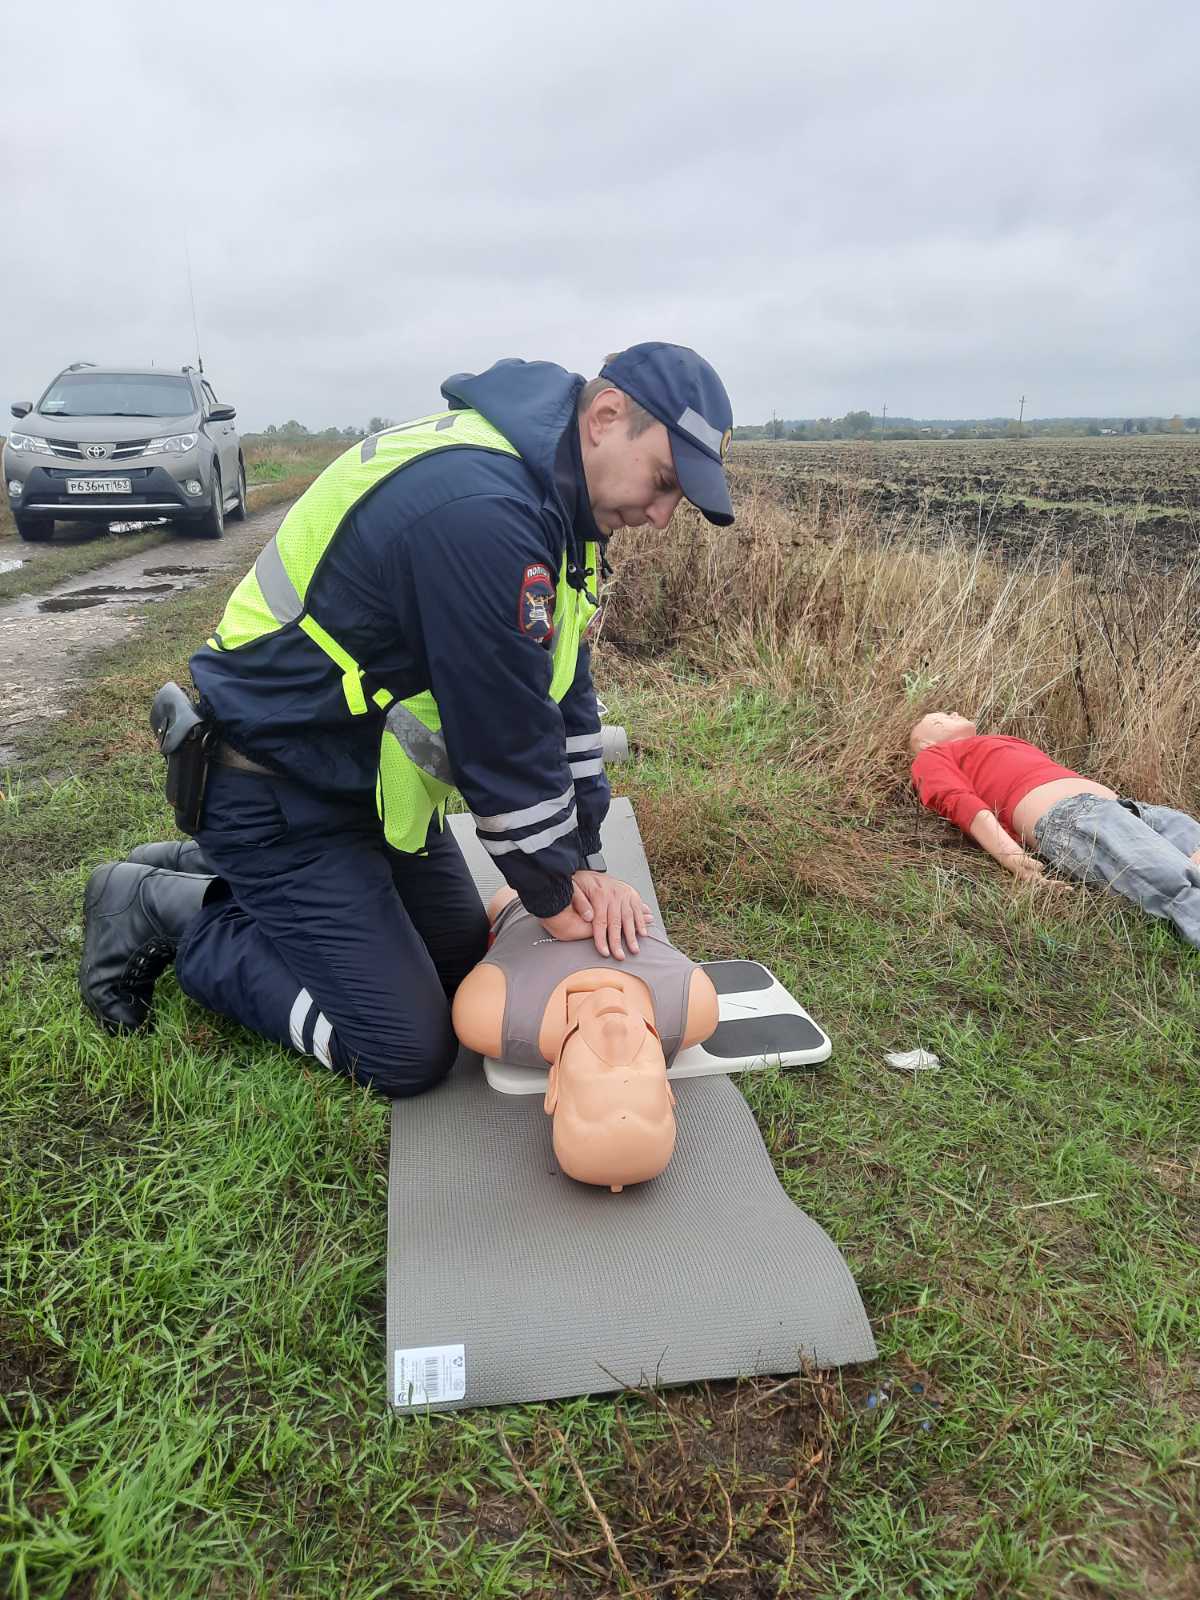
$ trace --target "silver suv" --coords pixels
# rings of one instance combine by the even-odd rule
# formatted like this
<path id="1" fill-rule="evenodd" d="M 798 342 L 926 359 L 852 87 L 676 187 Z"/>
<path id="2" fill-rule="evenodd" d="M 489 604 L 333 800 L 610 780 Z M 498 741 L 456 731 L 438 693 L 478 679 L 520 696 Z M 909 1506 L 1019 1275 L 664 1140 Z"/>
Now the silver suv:
<path id="1" fill-rule="evenodd" d="M 246 514 L 246 474 L 233 406 L 221 404 L 203 374 L 187 365 L 177 373 L 160 368 L 104 368 L 80 361 L 61 371 L 38 401 L 12 404 L 11 412 L 23 425 L 10 431 L 3 450 L 3 478 L 20 538 L 31 542 L 50 539 L 56 520 L 140 520 L 165 516 L 186 524 L 198 537 L 221 538 L 226 515 L 242 519 Z"/>

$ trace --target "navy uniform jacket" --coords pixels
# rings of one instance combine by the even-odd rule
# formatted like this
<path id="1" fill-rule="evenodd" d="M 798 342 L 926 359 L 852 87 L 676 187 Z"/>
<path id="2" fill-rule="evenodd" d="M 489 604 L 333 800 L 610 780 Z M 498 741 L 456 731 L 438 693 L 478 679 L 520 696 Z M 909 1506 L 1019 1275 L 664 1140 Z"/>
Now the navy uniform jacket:
<path id="1" fill-rule="evenodd" d="M 594 594 L 597 576 L 584 573 L 584 541 L 600 537 L 588 503 L 574 414 L 583 379 L 552 364 L 505 360 L 480 375 L 456 375 L 441 386 L 448 405 L 481 411 L 520 452 L 520 459 L 472 447 L 449 448 L 418 459 L 385 481 L 355 507 L 308 588 L 309 611 L 377 681 L 400 699 L 430 689 L 439 705 L 450 765 L 469 810 L 490 825 L 480 834 L 506 878 L 533 914 L 550 917 L 570 903 L 572 875 L 597 848 L 610 793 L 600 762 L 600 725 L 587 645 L 581 647 L 575 682 L 560 704 L 548 697 L 553 665 L 543 615 L 532 614 L 521 592 L 530 568 L 542 564 L 557 581 L 564 553 Z M 383 712 L 349 717 L 339 669 L 293 625 L 238 651 L 200 649 L 189 663 L 205 709 L 233 748 L 316 790 L 373 804 Z"/>

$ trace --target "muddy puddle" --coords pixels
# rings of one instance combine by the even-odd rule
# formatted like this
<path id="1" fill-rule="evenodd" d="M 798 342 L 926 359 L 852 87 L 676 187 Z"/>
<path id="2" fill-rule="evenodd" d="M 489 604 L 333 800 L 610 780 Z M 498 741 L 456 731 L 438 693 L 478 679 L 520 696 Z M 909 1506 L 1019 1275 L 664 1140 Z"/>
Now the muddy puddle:
<path id="1" fill-rule="evenodd" d="M 103 605 L 135 601 L 145 596 L 159 595 L 174 592 L 176 586 L 170 583 L 139 585 L 141 586 L 96 585 L 36 602 L 36 609 L 43 613 L 60 613 L 80 610 Z"/>
<path id="2" fill-rule="evenodd" d="M 20 610 L 24 615 L 45 614 L 53 615 L 84 611 L 102 607 L 129 606 L 143 601 L 152 604 L 171 594 L 179 593 L 193 586 L 193 582 L 208 575 L 211 569 L 207 565 L 161 564 L 144 567 L 137 577 L 142 578 L 159 578 L 172 581 L 85 585 L 40 599 L 29 598 L 21 603 Z"/>

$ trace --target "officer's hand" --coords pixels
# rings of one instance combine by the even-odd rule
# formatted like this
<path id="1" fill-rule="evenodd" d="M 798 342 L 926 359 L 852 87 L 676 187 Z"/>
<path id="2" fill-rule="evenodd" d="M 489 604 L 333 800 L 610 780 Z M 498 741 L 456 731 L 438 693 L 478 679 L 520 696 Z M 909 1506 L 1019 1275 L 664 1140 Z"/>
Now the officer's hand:
<path id="1" fill-rule="evenodd" d="M 638 936 L 646 932 L 653 917 L 636 889 L 604 873 L 583 870 L 574 874 L 575 891 L 571 905 L 582 918 L 590 923 L 592 938 L 600 954 L 622 960 L 625 956 L 624 944 L 634 954 L 638 953 Z"/>
<path id="2" fill-rule="evenodd" d="M 552 917 L 538 919 L 543 927 L 556 939 L 563 941 L 590 939 L 593 933 L 592 921 L 583 917 L 575 908 L 573 903 Z"/>

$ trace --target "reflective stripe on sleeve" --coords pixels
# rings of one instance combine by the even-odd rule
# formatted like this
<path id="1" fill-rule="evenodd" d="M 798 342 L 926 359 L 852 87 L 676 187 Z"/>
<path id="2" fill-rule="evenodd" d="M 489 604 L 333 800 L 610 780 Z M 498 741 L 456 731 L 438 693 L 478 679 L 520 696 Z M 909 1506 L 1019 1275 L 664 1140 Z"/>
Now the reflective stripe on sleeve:
<path id="1" fill-rule="evenodd" d="M 572 802 L 568 816 L 540 833 L 519 840 L 495 841 L 485 838 L 479 840 L 491 856 L 500 856 L 518 850 L 527 854 L 532 854 L 548 845 L 577 827 L 576 807 Z"/>
<path id="2" fill-rule="evenodd" d="M 601 748 L 602 736 L 601 729 L 597 728 L 593 733 L 566 737 L 565 747 L 567 754 L 577 754 L 583 751 L 588 751 Z"/>
<path id="3" fill-rule="evenodd" d="M 560 811 L 569 804 L 573 804 L 573 790 L 569 789 L 559 796 L 515 811 L 487 816 L 472 814 L 477 829 L 482 833 L 498 833 L 540 822 Z"/>
<path id="4" fill-rule="evenodd" d="M 573 779 L 598 775 L 604 771 L 604 763 L 602 758 L 569 762 L 569 769 Z"/>

